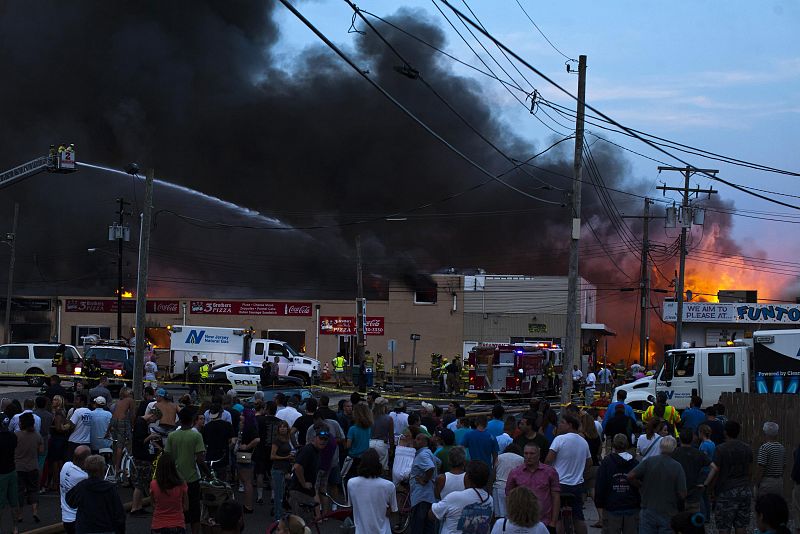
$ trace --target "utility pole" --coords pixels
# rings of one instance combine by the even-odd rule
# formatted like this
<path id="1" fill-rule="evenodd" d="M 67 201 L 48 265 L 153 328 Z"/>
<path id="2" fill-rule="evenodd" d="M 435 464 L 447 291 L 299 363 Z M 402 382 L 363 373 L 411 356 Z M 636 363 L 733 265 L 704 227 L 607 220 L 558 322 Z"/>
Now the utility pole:
<path id="1" fill-rule="evenodd" d="M 658 171 L 676 171 L 682 173 L 684 177 L 684 187 L 669 187 L 665 185 L 656 187 L 666 195 L 666 191 L 679 191 L 682 195 L 682 201 L 680 213 L 681 226 L 679 274 L 676 289 L 677 311 L 674 348 L 681 348 L 682 340 L 682 327 L 684 292 L 685 264 L 687 252 L 686 247 L 687 229 L 691 228 L 693 221 L 693 210 L 689 202 L 689 195 L 694 192 L 696 196 L 702 193 L 707 193 L 710 199 L 710 195 L 717 192 L 712 189 L 702 189 L 698 188 L 690 189 L 690 177 L 697 172 L 709 175 L 718 173 L 718 170 L 710 169 L 701 169 L 689 166 L 683 167 L 659 166 Z"/>
<path id="2" fill-rule="evenodd" d="M 643 219 L 643 233 L 641 259 L 641 270 L 639 286 L 640 292 L 640 303 L 641 309 L 639 345 L 639 364 L 646 367 L 647 352 L 649 345 L 649 333 L 648 322 L 650 282 L 649 261 L 649 223 L 651 219 L 649 207 L 654 201 L 645 197 L 644 202 L 643 216 L 623 216 L 624 219 Z"/>
<path id="3" fill-rule="evenodd" d="M 16 244 L 16 237 L 18 222 L 19 208 L 19 204 L 14 202 L 14 212 L 12 226 L 12 232 L 6 235 L 6 242 L 10 247 L 10 256 L 8 276 L 8 281 L 7 294 L 5 306 L 5 322 L 4 343 L 11 343 L 10 321 L 11 306 L 13 290 L 13 277 L 15 264 Z"/>
<path id="4" fill-rule="evenodd" d="M 366 340 L 365 330 L 366 328 L 366 299 L 364 298 L 363 281 L 363 270 L 361 250 L 360 234 L 356 238 L 357 270 L 357 306 L 356 315 L 357 337 L 357 347 L 356 362 L 359 366 L 363 363 L 365 358 Z M 359 390 L 365 391 L 366 383 L 362 383 L 362 378 L 359 371 Z"/>
<path id="5" fill-rule="evenodd" d="M 135 400 L 141 400 L 143 392 L 143 377 L 144 355 L 146 339 L 146 303 L 147 283 L 149 260 L 149 248 L 151 229 L 151 223 L 153 203 L 154 169 L 150 168 L 147 172 L 145 183 L 145 193 L 143 211 L 141 218 L 136 301 L 135 346 L 133 373 L 133 394 Z"/>
<path id="6" fill-rule="evenodd" d="M 579 279 L 579 245 L 581 226 L 582 157 L 584 132 L 585 95 L 587 55 L 580 55 L 578 70 L 578 96 L 576 118 L 576 125 L 574 159 L 574 178 L 572 192 L 572 204 L 571 235 L 569 259 L 566 337 L 564 344 L 564 354 L 561 400 L 562 404 L 567 404 L 571 396 L 572 382 L 571 375 L 573 364 L 580 359 L 580 328 L 579 305 L 580 294 Z"/>
<path id="7" fill-rule="evenodd" d="M 117 339 L 123 339 L 122 324 L 122 304 L 123 282 L 123 242 L 129 239 L 129 230 L 127 233 L 124 224 L 125 206 L 130 204 L 121 197 L 116 199 L 119 205 L 118 214 L 118 223 L 115 227 L 114 238 L 117 242 L 118 247 L 117 254 L 117 266 L 118 270 L 117 285 Z"/>

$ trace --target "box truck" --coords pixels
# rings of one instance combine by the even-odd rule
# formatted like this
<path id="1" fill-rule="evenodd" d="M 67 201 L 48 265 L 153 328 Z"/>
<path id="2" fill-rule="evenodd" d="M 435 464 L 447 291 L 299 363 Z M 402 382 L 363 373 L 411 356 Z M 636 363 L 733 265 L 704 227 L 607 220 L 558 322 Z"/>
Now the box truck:
<path id="1" fill-rule="evenodd" d="M 250 363 L 260 365 L 266 357 L 272 362 L 279 358 L 279 375 L 299 377 L 307 384 L 318 383 L 320 375 L 320 365 L 319 361 L 298 352 L 286 342 L 275 340 L 254 338 L 252 330 L 244 328 L 234 328 L 176 325 L 171 327 L 170 342 L 170 357 L 174 375 L 183 375 L 187 364 L 195 355 L 200 360 L 205 357 L 212 365 L 226 363 Z"/>

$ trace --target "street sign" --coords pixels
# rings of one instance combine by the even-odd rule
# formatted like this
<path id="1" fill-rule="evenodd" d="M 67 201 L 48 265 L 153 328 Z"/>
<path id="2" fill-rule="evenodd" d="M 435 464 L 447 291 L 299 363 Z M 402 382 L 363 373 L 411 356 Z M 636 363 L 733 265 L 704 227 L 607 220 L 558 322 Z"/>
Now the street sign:
<path id="1" fill-rule="evenodd" d="M 418 334 L 411 334 L 410 339 L 413 341 L 419 341 L 421 338 L 422 337 Z"/>
<path id="2" fill-rule="evenodd" d="M 395 339 L 390 339 L 388 342 L 388 346 L 387 351 L 392 352 L 396 351 L 397 340 Z"/>

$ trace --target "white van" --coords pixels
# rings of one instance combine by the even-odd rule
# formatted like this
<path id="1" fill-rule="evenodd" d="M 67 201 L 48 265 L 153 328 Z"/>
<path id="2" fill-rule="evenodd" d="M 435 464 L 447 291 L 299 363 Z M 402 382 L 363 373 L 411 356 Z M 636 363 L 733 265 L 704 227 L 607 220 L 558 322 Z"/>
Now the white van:
<path id="1" fill-rule="evenodd" d="M 9 380 L 25 380 L 30 386 L 39 387 L 44 383 L 46 377 L 56 373 L 56 368 L 51 364 L 60 343 L 15 343 L 0 346 L 0 377 Z M 67 361 L 81 362 L 80 355 L 75 347 L 70 345 L 65 345 L 66 349 L 64 357 Z"/>

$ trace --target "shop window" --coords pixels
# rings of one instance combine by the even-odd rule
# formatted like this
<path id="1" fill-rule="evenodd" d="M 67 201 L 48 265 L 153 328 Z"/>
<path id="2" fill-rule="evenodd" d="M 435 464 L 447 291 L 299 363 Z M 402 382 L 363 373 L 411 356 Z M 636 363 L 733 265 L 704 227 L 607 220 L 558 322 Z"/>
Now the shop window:
<path id="1" fill-rule="evenodd" d="M 437 300 L 438 292 L 436 286 L 427 289 L 415 291 L 414 298 L 414 304 L 422 304 L 427 305 L 436 304 Z"/>

